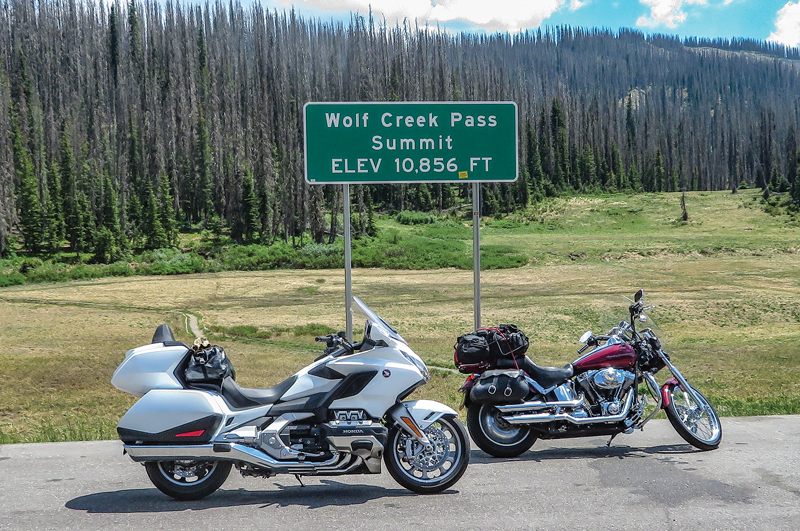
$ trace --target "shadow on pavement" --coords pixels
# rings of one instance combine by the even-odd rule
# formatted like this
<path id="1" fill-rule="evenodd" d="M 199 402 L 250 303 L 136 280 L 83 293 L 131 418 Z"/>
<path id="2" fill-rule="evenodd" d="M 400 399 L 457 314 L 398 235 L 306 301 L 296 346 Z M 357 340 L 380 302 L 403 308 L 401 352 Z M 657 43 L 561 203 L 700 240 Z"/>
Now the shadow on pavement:
<path id="1" fill-rule="evenodd" d="M 635 458 L 641 458 L 647 455 L 664 455 L 669 456 L 695 453 L 700 452 L 688 444 L 673 444 L 648 447 L 634 447 L 623 445 L 613 445 L 609 447 L 604 443 L 600 446 L 590 446 L 578 448 L 574 447 L 537 449 L 536 443 L 530 450 L 515 458 L 495 458 L 478 449 L 471 450 L 470 464 L 512 461 L 532 461 L 537 462 L 541 461 L 570 459 Z"/>
<path id="2" fill-rule="evenodd" d="M 304 486 L 286 486 L 275 484 L 276 490 L 225 490 L 224 488 L 201 500 L 186 502 L 176 501 L 159 492 L 155 487 L 148 489 L 132 489 L 97 493 L 74 498 L 65 504 L 65 508 L 90 513 L 154 513 L 242 506 L 262 506 L 259 508 L 300 506 L 312 509 L 363 504 L 376 499 L 415 496 L 412 492 L 401 488 L 391 489 L 373 485 L 352 485 L 329 480 L 320 480 L 320 484 Z M 442 495 L 455 494 L 457 490 L 446 490 Z"/>

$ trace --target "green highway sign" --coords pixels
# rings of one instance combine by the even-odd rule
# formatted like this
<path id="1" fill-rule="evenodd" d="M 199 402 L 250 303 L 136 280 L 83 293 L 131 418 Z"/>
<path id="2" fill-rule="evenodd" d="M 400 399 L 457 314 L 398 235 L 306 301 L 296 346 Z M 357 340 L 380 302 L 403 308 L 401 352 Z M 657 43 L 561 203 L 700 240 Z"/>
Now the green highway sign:
<path id="1" fill-rule="evenodd" d="M 515 102 L 323 102 L 310 102 L 304 108 L 305 160 L 305 178 L 309 184 L 342 184 L 508 182 L 515 181 L 518 175 L 518 137 L 517 108 Z"/>

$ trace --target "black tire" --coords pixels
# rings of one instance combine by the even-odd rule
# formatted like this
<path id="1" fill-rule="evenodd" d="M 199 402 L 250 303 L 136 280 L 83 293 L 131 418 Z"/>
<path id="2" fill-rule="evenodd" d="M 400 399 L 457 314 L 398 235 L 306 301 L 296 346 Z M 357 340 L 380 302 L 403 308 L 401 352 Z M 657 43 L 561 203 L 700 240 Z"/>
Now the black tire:
<path id="1" fill-rule="evenodd" d="M 522 425 L 512 425 L 502 419 L 500 411 L 491 404 L 472 404 L 468 407 L 467 424 L 471 438 L 481 450 L 494 457 L 504 458 L 517 457 L 532 447 L 537 438 L 536 433 L 530 430 L 530 428 Z"/>
<path id="2" fill-rule="evenodd" d="M 684 391 L 679 384 L 670 384 L 667 390 L 669 400 L 666 406 L 667 417 L 674 428 L 685 441 L 699 449 L 706 451 L 715 449 L 719 446 L 722 436 L 722 428 L 718 415 L 705 397 L 698 391 L 692 387 L 693 391 L 706 407 L 705 411 L 698 405 L 689 393 Z"/>
<path id="3" fill-rule="evenodd" d="M 232 463 L 227 461 L 160 461 L 144 463 L 147 473 L 152 483 L 163 493 L 175 499 L 184 501 L 201 499 L 216 491 L 226 480 L 230 472 Z"/>
<path id="4" fill-rule="evenodd" d="M 392 477 L 402 486 L 414 492 L 425 494 L 438 493 L 450 487 L 458 481 L 466 470 L 469 460 L 470 451 L 469 440 L 464 427 L 454 415 L 445 415 L 423 431 L 432 443 L 432 451 L 424 451 L 409 459 L 406 453 L 408 440 L 414 449 L 418 449 L 420 443 L 395 424 L 389 427 L 387 444 L 384 457 L 387 469 Z"/>

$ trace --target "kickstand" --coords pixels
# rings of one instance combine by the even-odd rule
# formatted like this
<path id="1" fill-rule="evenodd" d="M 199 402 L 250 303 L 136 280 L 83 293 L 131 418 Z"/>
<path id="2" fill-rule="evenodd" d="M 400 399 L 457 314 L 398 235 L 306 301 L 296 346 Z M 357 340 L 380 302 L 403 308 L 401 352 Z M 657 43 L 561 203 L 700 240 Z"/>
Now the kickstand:
<path id="1" fill-rule="evenodd" d="M 612 442 L 614 439 L 618 434 L 619 433 L 616 433 L 612 435 L 607 444 L 607 447 L 610 447 Z"/>
<path id="2" fill-rule="evenodd" d="M 295 474 L 295 478 L 297 479 L 301 486 L 301 487 L 305 487 L 304 483 L 303 483 L 299 474 Z"/>

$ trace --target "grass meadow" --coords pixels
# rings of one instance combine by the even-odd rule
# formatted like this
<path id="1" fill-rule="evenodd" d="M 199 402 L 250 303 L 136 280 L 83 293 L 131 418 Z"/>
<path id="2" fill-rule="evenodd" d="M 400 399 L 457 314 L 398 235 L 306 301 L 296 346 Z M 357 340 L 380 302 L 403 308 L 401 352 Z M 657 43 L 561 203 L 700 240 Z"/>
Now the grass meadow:
<path id="1" fill-rule="evenodd" d="M 627 317 L 627 296 L 644 287 L 647 302 L 658 306 L 650 313 L 675 364 L 716 405 L 721 415 L 800 414 L 800 228 L 788 217 L 766 213 L 755 192 L 686 193 L 689 222 L 681 221 L 680 194 L 619 195 L 551 200 L 504 219 L 484 219 L 481 244 L 503 254 L 525 257 L 520 267 L 482 271 L 482 325 L 515 322 L 531 338 L 530 356 L 539 364 L 562 365 L 576 358 L 577 338 L 588 328 L 598 333 Z M 313 335 L 344 328 L 344 277 L 341 269 L 201 273 L 178 276 L 144 276 L 11 286 L 0 291 L 0 443 L 116 438 L 115 423 L 135 399 L 111 387 L 110 377 L 128 349 L 149 342 L 158 323 L 168 322 L 181 340 L 192 342 L 185 316 L 193 313 L 211 341 L 224 346 L 237 370 L 239 383 L 249 387 L 273 386 L 312 361 L 322 350 Z M 458 408 L 462 376 L 443 369 L 451 369 L 454 339 L 473 328 L 472 271 L 461 269 L 402 270 L 354 268 L 353 292 L 394 325 L 433 369 L 431 383 L 416 392 L 415 397 L 436 399 Z M 381 233 L 399 241 L 411 238 L 461 242 L 469 258 L 471 234 L 470 221 L 453 215 L 433 223 L 407 225 L 386 217 L 378 222 Z"/>

